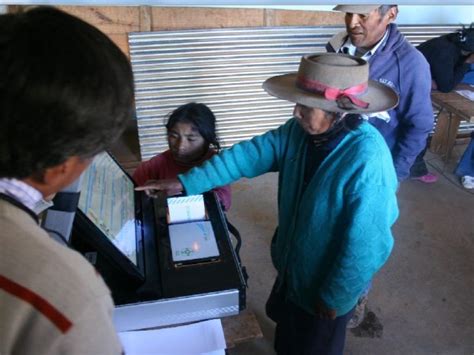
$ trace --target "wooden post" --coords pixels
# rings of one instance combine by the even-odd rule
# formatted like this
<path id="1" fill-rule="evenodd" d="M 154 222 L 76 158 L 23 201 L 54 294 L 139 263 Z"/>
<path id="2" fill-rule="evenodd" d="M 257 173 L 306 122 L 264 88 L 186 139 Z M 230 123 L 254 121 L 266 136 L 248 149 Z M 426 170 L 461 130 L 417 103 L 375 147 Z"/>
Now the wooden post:
<path id="1" fill-rule="evenodd" d="M 270 27 L 275 26 L 275 10 L 271 9 L 265 9 L 264 12 L 264 26 L 266 27 Z"/>
<path id="2" fill-rule="evenodd" d="M 139 28 L 140 32 L 148 32 L 152 31 L 152 14 L 151 7 L 149 6 L 140 6 L 139 9 Z"/>
<path id="3" fill-rule="evenodd" d="M 454 146 L 457 134 L 461 119 L 456 115 L 445 111 L 441 111 L 438 116 L 434 134 L 433 135 L 430 146 L 430 150 L 431 152 L 443 155 L 446 162 L 449 160 L 452 150 Z"/>

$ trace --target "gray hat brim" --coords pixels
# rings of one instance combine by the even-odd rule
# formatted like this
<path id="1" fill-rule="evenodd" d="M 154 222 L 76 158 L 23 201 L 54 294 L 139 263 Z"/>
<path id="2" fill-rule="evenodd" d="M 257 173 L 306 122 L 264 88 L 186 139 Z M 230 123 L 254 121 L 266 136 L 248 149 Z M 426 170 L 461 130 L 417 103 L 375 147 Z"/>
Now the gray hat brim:
<path id="1" fill-rule="evenodd" d="M 380 4 L 372 4 L 370 5 L 338 5 L 332 9 L 334 10 L 332 11 L 338 11 L 346 13 L 363 14 L 368 14 L 382 5 Z"/>
<path id="2" fill-rule="evenodd" d="M 385 111 L 393 108 L 397 106 L 399 98 L 395 91 L 386 85 L 370 80 L 368 83 L 368 88 L 365 94 L 357 96 L 357 98 L 369 103 L 368 107 L 364 108 L 353 105 L 351 109 L 340 107 L 336 101 L 328 100 L 322 95 L 305 91 L 296 86 L 297 73 L 292 73 L 269 78 L 265 81 L 262 86 L 265 91 L 271 95 L 281 99 L 300 104 L 308 107 L 317 108 L 330 112 L 367 113 L 371 113 Z"/>

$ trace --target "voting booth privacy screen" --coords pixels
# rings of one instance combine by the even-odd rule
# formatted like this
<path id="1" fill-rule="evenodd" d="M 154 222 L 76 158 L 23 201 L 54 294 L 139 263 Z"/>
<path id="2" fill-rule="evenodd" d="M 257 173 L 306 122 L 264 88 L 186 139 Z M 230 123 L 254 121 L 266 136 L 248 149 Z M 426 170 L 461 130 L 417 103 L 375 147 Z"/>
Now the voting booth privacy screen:
<path id="1" fill-rule="evenodd" d="M 224 214 L 213 192 L 208 192 L 203 195 L 151 198 L 144 193 L 135 191 L 136 184 L 109 153 L 102 153 L 95 158 L 82 177 L 80 197 L 71 237 L 71 246 L 84 255 L 96 268 L 112 291 L 112 296 L 117 307 L 116 311 L 120 316 L 118 329 L 137 329 L 211 318 L 235 314 L 245 307 L 245 284 L 240 264 L 230 239 Z M 137 316 L 147 308 L 146 321 L 142 321 L 143 316 Z"/>

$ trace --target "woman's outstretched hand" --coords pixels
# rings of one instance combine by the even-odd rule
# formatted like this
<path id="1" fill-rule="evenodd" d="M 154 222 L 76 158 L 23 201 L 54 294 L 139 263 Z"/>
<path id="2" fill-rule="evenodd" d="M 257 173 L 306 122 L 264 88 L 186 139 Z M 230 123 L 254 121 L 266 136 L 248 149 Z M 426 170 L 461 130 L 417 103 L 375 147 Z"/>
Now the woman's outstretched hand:
<path id="1" fill-rule="evenodd" d="M 161 180 L 149 180 L 143 185 L 135 188 L 135 191 L 144 191 L 148 196 L 153 197 L 158 197 L 159 192 L 163 192 L 170 196 L 180 194 L 184 189 L 182 183 L 177 179 L 165 179 Z"/>

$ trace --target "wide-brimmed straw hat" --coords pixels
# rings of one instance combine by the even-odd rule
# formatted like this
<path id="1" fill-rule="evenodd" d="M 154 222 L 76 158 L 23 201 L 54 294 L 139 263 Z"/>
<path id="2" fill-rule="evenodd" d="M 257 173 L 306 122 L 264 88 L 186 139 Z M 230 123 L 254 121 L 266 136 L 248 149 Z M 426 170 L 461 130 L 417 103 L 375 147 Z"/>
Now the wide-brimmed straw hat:
<path id="1" fill-rule="evenodd" d="M 348 5 L 338 5 L 332 9 L 334 10 L 332 11 L 338 11 L 347 13 L 362 14 L 368 14 L 382 5 L 379 4 L 377 5 L 375 4 L 355 5 L 346 4 Z"/>
<path id="2" fill-rule="evenodd" d="M 319 108 L 326 111 L 333 112 L 366 113 L 385 111 L 394 107 L 398 104 L 398 96 L 394 90 L 383 84 L 368 79 L 369 75 L 369 66 L 367 62 L 360 58 L 344 54 L 334 53 L 317 53 L 303 56 L 301 60 L 298 72 L 269 78 L 263 84 L 263 88 L 271 95 L 292 102 L 301 104 L 308 107 Z"/>

